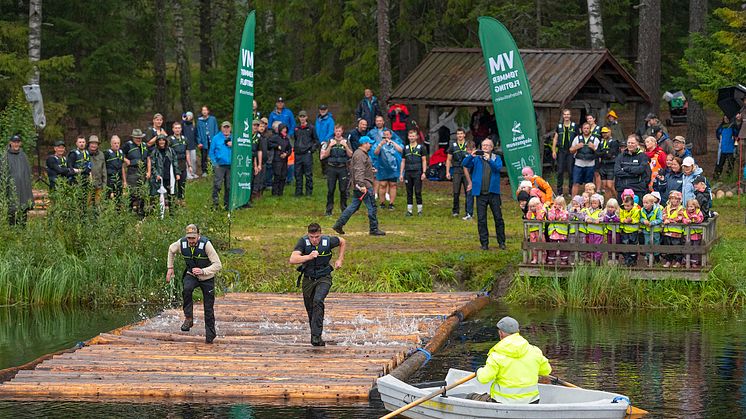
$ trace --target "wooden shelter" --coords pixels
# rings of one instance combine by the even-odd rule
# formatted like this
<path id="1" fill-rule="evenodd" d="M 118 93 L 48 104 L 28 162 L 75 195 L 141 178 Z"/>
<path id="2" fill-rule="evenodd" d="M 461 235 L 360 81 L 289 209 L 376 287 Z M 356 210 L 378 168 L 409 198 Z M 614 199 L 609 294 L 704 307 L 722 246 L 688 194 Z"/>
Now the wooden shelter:
<path id="1" fill-rule="evenodd" d="M 549 123 L 550 111 L 567 107 L 581 109 L 581 113 L 605 114 L 612 104 L 645 103 L 650 101 L 649 97 L 632 77 L 608 50 L 538 50 L 526 49 L 520 51 L 526 69 L 539 122 L 545 127 L 553 125 L 554 120 Z M 436 48 L 431 51 L 407 78 L 395 88 L 388 102 L 425 106 L 428 111 L 430 127 L 435 126 L 439 114 L 447 107 L 467 107 L 488 106 L 492 103 L 481 49 L 451 48 Z"/>

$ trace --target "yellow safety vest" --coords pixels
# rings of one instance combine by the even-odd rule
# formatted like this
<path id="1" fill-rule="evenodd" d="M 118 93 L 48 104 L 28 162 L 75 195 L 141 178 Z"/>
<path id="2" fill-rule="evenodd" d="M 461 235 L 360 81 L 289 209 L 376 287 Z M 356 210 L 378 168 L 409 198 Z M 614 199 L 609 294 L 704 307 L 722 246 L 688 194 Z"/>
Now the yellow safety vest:
<path id="1" fill-rule="evenodd" d="M 626 233 L 633 233 L 639 231 L 640 227 L 640 208 L 638 205 L 634 204 L 632 209 L 627 210 L 622 207 L 620 210 L 619 218 L 622 223 L 620 227 L 621 232 Z M 631 223 L 622 222 L 628 218 L 632 219 Z"/>
<path id="2" fill-rule="evenodd" d="M 691 234 L 702 234 L 703 232 L 703 228 L 701 227 L 690 227 L 689 231 L 691 236 Z M 697 214 L 701 214 L 701 210 L 697 208 L 696 212 Z M 688 212 L 687 214 L 687 219 L 688 217 Z"/>
<path id="3" fill-rule="evenodd" d="M 490 392 L 491 397 L 499 403 L 527 404 L 539 399 L 538 382 L 538 377 L 547 375 L 551 373 L 551 367 L 547 359 L 539 348 L 529 344 L 518 332 L 505 337 L 489 351 L 485 365 L 477 370 L 477 378 L 479 382 L 485 384 L 492 381 Z"/>
<path id="4" fill-rule="evenodd" d="M 537 232 L 541 230 L 541 223 L 536 222 L 538 223 L 534 224 L 529 224 L 528 229 L 529 233 L 533 232 Z M 533 213 L 529 212 L 527 215 L 527 219 L 533 221 L 537 220 L 536 215 Z"/>
<path id="5" fill-rule="evenodd" d="M 654 221 L 658 219 L 661 212 L 661 206 L 655 204 L 652 211 L 649 215 L 644 209 L 640 211 L 640 221 L 646 221 L 650 222 Z M 661 232 L 663 227 L 660 224 L 652 226 L 652 232 L 656 233 L 657 232 Z M 651 232 L 651 226 L 647 226 L 643 224 L 641 227 L 643 231 L 647 232 Z"/>
<path id="6" fill-rule="evenodd" d="M 673 219 L 678 218 L 680 210 L 684 213 L 684 217 L 687 218 L 686 212 L 683 206 L 679 205 L 680 206 L 672 210 L 671 208 L 667 206 L 665 214 L 667 219 Z M 663 233 L 672 233 L 683 234 L 684 230 L 683 226 L 679 225 L 674 225 L 668 224 L 663 226 Z"/>
<path id="7" fill-rule="evenodd" d="M 591 234 L 604 235 L 604 226 L 599 223 L 588 223 L 584 226 L 586 226 L 586 233 Z M 603 213 L 603 209 L 599 208 L 600 209 L 593 210 L 589 208 L 584 209 L 586 215 L 586 219 L 591 218 L 598 220 L 600 220 Z"/>

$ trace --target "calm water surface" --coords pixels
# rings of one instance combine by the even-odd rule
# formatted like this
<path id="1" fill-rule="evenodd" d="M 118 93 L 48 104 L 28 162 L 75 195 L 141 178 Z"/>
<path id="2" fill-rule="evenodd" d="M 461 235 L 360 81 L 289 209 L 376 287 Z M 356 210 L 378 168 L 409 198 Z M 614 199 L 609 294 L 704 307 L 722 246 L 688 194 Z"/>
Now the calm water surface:
<path id="1" fill-rule="evenodd" d="M 474 370 L 483 363 L 488 350 L 497 340 L 495 322 L 504 315 L 512 315 L 520 321 L 523 335 L 544 351 L 554 368 L 554 374 L 577 385 L 622 393 L 630 397 L 634 404 L 651 412 L 650 418 L 746 418 L 746 327 L 746 314 L 742 312 L 714 312 L 696 313 L 665 311 L 639 311 L 635 312 L 552 309 L 528 309 L 495 304 L 480 313 L 478 317 L 463 324 L 454 332 L 448 345 L 413 377 L 412 381 L 441 380 L 449 367 Z M 166 418 L 372 418 L 386 413 L 379 404 L 300 407 L 214 403 L 207 400 L 193 403 L 161 404 L 46 402 L 17 402 L 0 400 L 0 418 L 52 417 L 57 418 L 143 417 Z M 22 364 L 43 354 L 70 347 L 97 334 L 154 314 L 154 308 L 136 308 L 117 310 L 72 310 L 68 311 L 20 308 L 0 308 L 0 368 Z"/>

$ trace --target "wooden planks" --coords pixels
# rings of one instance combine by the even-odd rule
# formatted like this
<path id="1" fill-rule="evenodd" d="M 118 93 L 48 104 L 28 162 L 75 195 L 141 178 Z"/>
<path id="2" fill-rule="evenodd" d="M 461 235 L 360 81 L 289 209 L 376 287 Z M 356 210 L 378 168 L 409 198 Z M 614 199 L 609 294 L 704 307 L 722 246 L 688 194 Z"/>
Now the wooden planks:
<path id="1" fill-rule="evenodd" d="M 365 400 L 376 378 L 387 373 L 405 360 L 409 353 L 429 340 L 446 317 L 476 297 L 468 293 L 332 294 L 327 298 L 324 338 L 329 344 L 325 347 L 312 347 L 302 296 L 298 294 L 229 294 L 217 300 L 215 306 L 218 336 L 212 345 L 205 344 L 201 307 L 195 305 L 195 326 L 188 333 L 179 330 L 183 318 L 180 310 L 167 310 L 153 318 L 97 336 L 81 349 L 56 355 L 40 363 L 33 370 L 21 370 L 10 381 L 0 384 L 0 397 L 28 400 L 32 398 L 119 400 L 161 401 L 165 398 L 182 399 L 222 399 L 247 398 L 299 403 L 309 400 Z"/>

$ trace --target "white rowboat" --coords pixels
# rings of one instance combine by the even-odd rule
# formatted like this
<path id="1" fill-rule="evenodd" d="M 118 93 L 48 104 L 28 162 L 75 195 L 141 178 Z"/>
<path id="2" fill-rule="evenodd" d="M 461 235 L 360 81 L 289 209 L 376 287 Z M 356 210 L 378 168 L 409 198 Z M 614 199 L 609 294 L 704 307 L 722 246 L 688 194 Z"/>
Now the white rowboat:
<path id="1" fill-rule="evenodd" d="M 616 393 L 552 385 L 539 384 L 540 404 L 503 404 L 477 401 L 464 398 L 470 393 L 489 393 L 489 384 L 481 384 L 475 378 L 449 391 L 445 396 L 439 395 L 400 414 L 409 418 L 450 418 L 454 419 L 475 418 L 519 418 L 524 419 L 569 418 L 625 418 L 630 401 L 627 397 Z M 393 411 L 435 391 L 440 387 L 418 388 L 403 382 L 389 375 L 377 379 L 377 386 L 386 409 Z M 456 369 L 450 369 L 445 379 L 448 385 L 472 373 Z"/>

